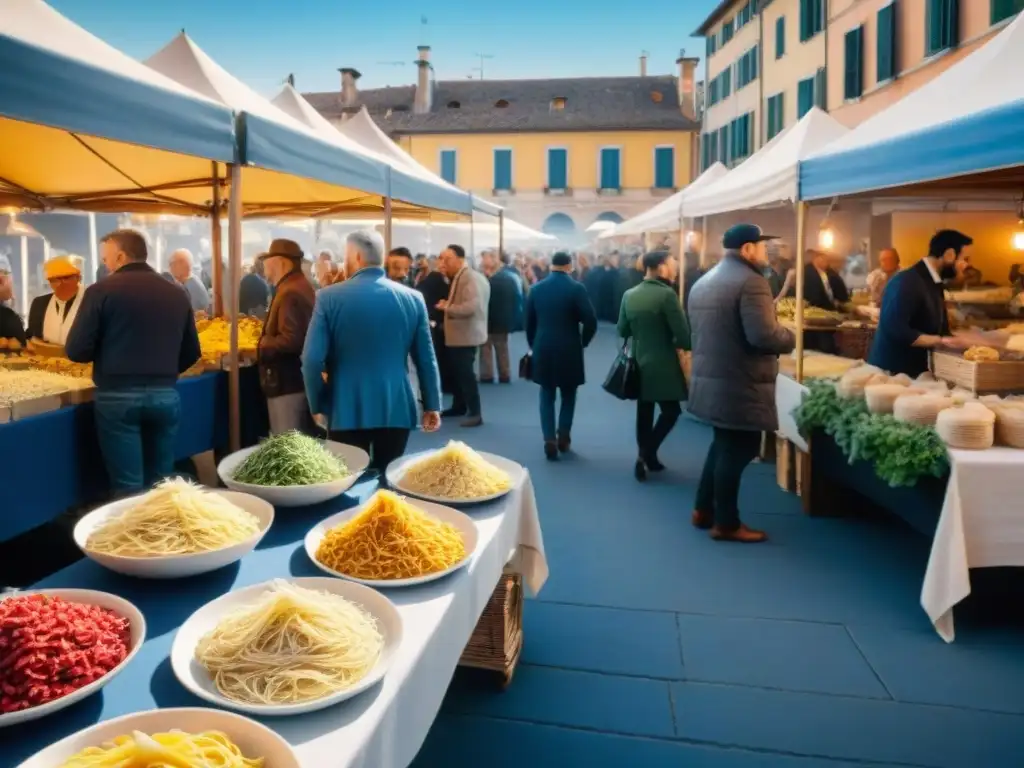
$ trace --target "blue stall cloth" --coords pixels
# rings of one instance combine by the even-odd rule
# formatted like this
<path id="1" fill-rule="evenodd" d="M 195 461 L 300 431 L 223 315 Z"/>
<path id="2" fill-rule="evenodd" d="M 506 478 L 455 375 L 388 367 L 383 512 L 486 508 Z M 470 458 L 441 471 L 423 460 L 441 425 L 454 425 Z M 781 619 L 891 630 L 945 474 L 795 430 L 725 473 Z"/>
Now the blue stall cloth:
<path id="1" fill-rule="evenodd" d="M 109 682 L 102 690 L 56 715 L 4 729 L 0 766 L 15 765 L 46 746 L 80 730 L 121 715 L 157 708 L 209 706 L 181 686 L 172 672 L 169 656 L 176 631 L 199 607 L 229 592 L 276 578 L 320 576 L 324 575 L 309 559 L 302 544 L 306 532 L 323 519 L 365 501 L 378 488 L 375 479 L 364 479 L 342 496 L 315 506 L 289 508 L 286 514 L 277 514 L 273 525 L 254 552 L 234 564 L 210 573 L 184 579 L 164 580 L 137 579 L 116 574 L 86 558 L 31 587 L 35 589 L 70 587 L 110 592 L 129 600 L 144 614 L 147 624 L 147 639 L 126 670 Z M 397 602 L 419 599 L 414 589 L 388 596 Z M 365 707 L 374 700 L 370 694 L 348 703 L 347 707 Z M 279 725 L 280 719 L 264 719 L 271 728 Z M 344 708 L 333 708 L 334 712 L 344 712 Z"/>
<path id="2" fill-rule="evenodd" d="M 1024 165 L 1024 78 L 1008 77 L 1007 73 L 1024 71 L 1024 14 L 1020 15 L 995 37 L 920 88 L 865 121 L 800 164 L 800 200 L 821 200 L 838 196 L 866 194 L 886 189 L 906 188 L 909 194 L 915 185 L 929 184 L 954 196 L 956 191 L 983 188 L 968 177 L 989 174 L 987 187 L 991 192 L 997 185 L 991 176 L 1000 171 Z M 1012 191 L 1019 195 L 1019 184 L 1007 180 Z"/>
<path id="3" fill-rule="evenodd" d="M 105 498 L 109 488 L 96 437 L 92 404 L 84 404 L 0 425 L 0 486 L 4 497 L 0 508 L 0 543 L 52 520 L 70 508 L 100 501 Z M 178 382 L 181 401 L 181 419 L 175 457 L 180 460 L 211 450 L 225 450 L 228 446 L 228 384 L 226 372 L 213 372 Z M 250 445 L 267 432 L 266 406 L 261 394 L 255 367 L 248 367 L 240 371 L 240 399 L 243 418 L 243 445 Z"/>

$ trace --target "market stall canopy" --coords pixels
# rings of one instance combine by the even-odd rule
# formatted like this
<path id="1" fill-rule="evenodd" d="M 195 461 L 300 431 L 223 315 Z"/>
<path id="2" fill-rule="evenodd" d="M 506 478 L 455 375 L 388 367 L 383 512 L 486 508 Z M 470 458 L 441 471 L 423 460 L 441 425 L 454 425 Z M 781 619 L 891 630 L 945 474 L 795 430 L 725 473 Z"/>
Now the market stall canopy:
<path id="1" fill-rule="evenodd" d="M 495 247 L 498 242 L 499 224 L 493 221 L 477 222 L 460 221 L 456 222 L 443 222 L 403 219 L 395 218 L 392 223 L 397 245 L 401 235 L 401 228 L 408 228 L 416 230 L 428 229 L 441 240 L 445 233 L 456 233 L 464 235 L 472 230 L 474 237 L 474 245 L 478 247 Z M 558 239 L 553 236 L 533 229 L 513 220 L 505 218 L 503 237 L 505 245 L 514 244 L 520 245 L 550 243 Z M 375 228 L 383 225 L 384 221 L 380 218 L 338 220 L 336 223 L 349 231 L 361 228 Z M 296 222 L 285 226 L 310 227 L 310 222 Z"/>
<path id="2" fill-rule="evenodd" d="M 286 84 L 281 92 L 273 99 L 271 103 L 327 140 L 332 141 L 340 134 L 360 147 L 370 151 L 401 172 L 393 176 L 393 192 L 396 197 L 402 198 L 395 186 L 399 180 L 410 176 L 425 189 L 417 192 L 428 192 L 437 200 L 432 208 L 456 211 L 483 210 L 496 216 L 501 209 L 484 201 L 477 201 L 468 193 L 448 183 L 418 163 L 377 127 L 364 110 L 346 120 L 342 126 L 336 127 L 325 118 L 296 90 L 290 84 Z"/>
<path id="3" fill-rule="evenodd" d="M 800 198 L 808 200 L 889 190 L 905 195 L 924 193 L 930 187 L 940 194 L 977 189 L 990 192 L 999 186 L 1019 194 L 1024 182 L 1024 68 L 1024 14 L 1020 15 L 994 38 L 925 85 L 860 124 L 841 139 L 808 156 L 800 168 Z"/>
<path id="4" fill-rule="evenodd" d="M 715 162 L 688 185 L 678 192 L 661 201 L 651 208 L 619 224 L 612 230 L 601 233 L 600 238 L 606 238 L 630 235 L 641 235 L 648 232 L 661 232 L 679 230 L 681 218 L 689 216 L 685 203 L 686 199 L 702 188 L 722 178 L 729 172 L 727 167 L 720 162 Z"/>
<path id="5" fill-rule="evenodd" d="M 227 72 L 182 32 L 144 63 L 152 69 L 235 111 L 239 116 L 237 131 L 241 154 L 245 167 L 240 191 L 245 214 L 270 216 L 341 215 L 346 212 L 383 210 L 383 197 L 390 193 L 395 200 L 394 212 L 402 211 L 411 216 L 422 215 L 422 209 L 438 202 L 422 183 L 388 165 L 386 161 L 340 135 L 327 139 L 285 113 Z M 460 212 L 470 211 L 468 199 Z"/>
<path id="6" fill-rule="evenodd" d="M 395 161 L 412 172 L 446 188 L 462 191 L 422 165 L 395 143 L 373 120 L 365 106 L 359 112 L 345 120 L 338 128 L 341 133 L 359 144 Z M 499 214 L 503 208 L 488 201 L 473 197 L 474 210 L 494 216 Z"/>
<path id="7" fill-rule="evenodd" d="M 233 162 L 236 150 L 233 116 L 231 110 L 154 71 L 98 39 L 39 0 L 0 0 L 0 148 L 0 206 L 42 208 L 75 208 L 102 211 L 174 210 L 189 214 L 202 212 L 204 203 L 211 198 L 212 161 Z"/>
<path id="8" fill-rule="evenodd" d="M 719 180 L 695 191 L 687 200 L 686 216 L 699 217 L 735 211 L 747 210 L 795 201 L 798 193 L 798 168 L 801 160 L 844 135 L 849 131 L 825 112 L 815 106 L 799 122 L 779 134 L 757 152 Z"/>
<path id="9" fill-rule="evenodd" d="M 586 228 L 585 232 L 588 234 L 600 236 L 615 229 L 616 223 L 612 221 L 603 220 L 599 220 L 594 222 Z"/>

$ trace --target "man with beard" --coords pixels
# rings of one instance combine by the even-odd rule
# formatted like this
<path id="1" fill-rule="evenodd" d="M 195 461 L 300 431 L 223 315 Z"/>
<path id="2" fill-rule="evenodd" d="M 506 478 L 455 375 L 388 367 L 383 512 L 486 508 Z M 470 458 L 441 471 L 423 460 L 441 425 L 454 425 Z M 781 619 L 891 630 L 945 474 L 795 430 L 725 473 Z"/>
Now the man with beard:
<path id="1" fill-rule="evenodd" d="M 389 279 L 404 285 L 410 286 L 411 282 L 410 277 L 412 269 L 413 259 L 412 255 L 408 248 L 402 247 L 392 248 L 388 255 L 386 267 L 387 275 Z"/>
<path id="2" fill-rule="evenodd" d="M 927 255 L 914 266 L 892 276 L 885 287 L 879 323 L 868 358 L 869 363 L 893 374 L 904 374 L 915 377 L 928 370 L 928 352 L 932 349 L 964 349 L 972 344 L 968 336 L 952 336 L 947 315 L 943 281 L 956 278 L 958 263 L 967 259 L 967 248 L 973 243 L 972 238 L 956 230 L 940 230 L 931 239 Z"/>

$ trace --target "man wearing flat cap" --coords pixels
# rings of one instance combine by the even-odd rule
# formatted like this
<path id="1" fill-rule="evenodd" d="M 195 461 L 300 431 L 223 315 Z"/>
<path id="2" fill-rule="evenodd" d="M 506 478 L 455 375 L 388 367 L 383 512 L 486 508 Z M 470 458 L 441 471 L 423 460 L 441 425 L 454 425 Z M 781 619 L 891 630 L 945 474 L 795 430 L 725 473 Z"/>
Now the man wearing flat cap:
<path id="1" fill-rule="evenodd" d="M 301 357 L 315 302 L 314 288 L 302 270 L 304 253 L 296 242 L 286 239 L 274 239 L 266 252 L 258 256 L 269 284 L 275 289 L 258 348 L 258 361 L 261 386 L 267 399 L 271 435 L 294 430 L 309 430 L 312 419 L 307 401 L 301 367 Z"/>
<path id="2" fill-rule="evenodd" d="M 82 284 L 81 261 L 79 257 L 69 255 L 52 258 L 44 264 L 44 274 L 53 292 L 40 296 L 33 300 L 29 310 L 27 333 L 28 338 L 37 338 L 49 343 L 63 346 L 80 308 L 85 288 Z"/>
<path id="3" fill-rule="evenodd" d="M 779 355 L 793 351 L 795 336 L 777 322 L 771 289 L 763 271 L 768 262 L 765 240 L 775 239 L 752 224 L 739 224 L 729 229 L 723 237 L 724 256 L 721 262 L 694 284 L 690 297 L 689 310 L 693 341 L 692 371 L 689 405 L 690 413 L 714 427 L 714 437 L 703 468 L 691 521 L 695 527 L 709 530 L 712 540 L 751 543 L 764 541 L 768 536 L 741 523 L 738 496 L 742 472 L 758 454 L 762 432 L 774 432 L 778 427 L 775 400 L 775 387 Z"/>

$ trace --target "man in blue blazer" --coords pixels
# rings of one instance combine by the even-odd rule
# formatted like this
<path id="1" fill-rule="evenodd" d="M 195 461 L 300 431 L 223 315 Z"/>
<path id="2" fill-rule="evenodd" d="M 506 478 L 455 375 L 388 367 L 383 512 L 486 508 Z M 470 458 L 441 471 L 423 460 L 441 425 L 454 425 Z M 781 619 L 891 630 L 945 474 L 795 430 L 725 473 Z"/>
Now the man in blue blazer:
<path id="1" fill-rule="evenodd" d="M 345 267 L 349 280 L 319 290 L 303 353 L 302 367 L 308 401 L 317 424 L 328 430 L 332 440 L 362 448 L 371 454 L 371 468 L 382 472 L 389 463 L 404 453 L 411 429 L 417 425 L 417 404 L 406 366 L 410 357 L 415 365 L 424 409 L 422 424 L 425 431 L 435 431 L 440 425 L 440 382 L 438 365 L 430 335 L 426 306 L 419 292 L 388 279 L 384 269 L 384 243 L 380 235 L 370 230 L 349 234 L 346 244 Z"/>

